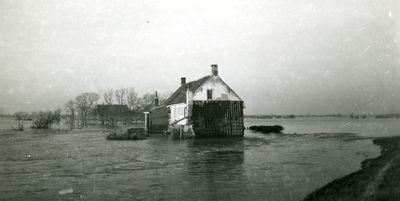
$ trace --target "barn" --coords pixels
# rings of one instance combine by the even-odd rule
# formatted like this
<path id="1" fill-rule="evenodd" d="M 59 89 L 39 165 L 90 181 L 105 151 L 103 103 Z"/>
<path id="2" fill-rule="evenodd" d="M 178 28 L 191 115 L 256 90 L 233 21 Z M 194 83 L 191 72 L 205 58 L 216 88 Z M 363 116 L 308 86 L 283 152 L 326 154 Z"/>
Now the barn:
<path id="1" fill-rule="evenodd" d="M 102 104 L 104 105 L 97 105 L 97 114 L 98 118 L 101 122 L 102 125 L 106 122 L 107 122 L 114 126 L 116 125 L 118 121 L 124 121 L 129 120 L 129 115 L 130 117 L 131 112 L 127 105 L 106 105 Z"/>
<path id="2" fill-rule="evenodd" d="M 215 64 L 211 66 L 211 74 L 194 81 L 186 82 L 186 78 L 181 77 L 181 86 L 160 106 L 146 113 L 146 126 L 150 131 L 154 130 L 165 129 L 172 126 L 183 126 L 184 130 L 190 132 L 197 137 L 231 137 L 244 136 L 243 114 L 244 102 L 218 75 L 218 65 Z"/>

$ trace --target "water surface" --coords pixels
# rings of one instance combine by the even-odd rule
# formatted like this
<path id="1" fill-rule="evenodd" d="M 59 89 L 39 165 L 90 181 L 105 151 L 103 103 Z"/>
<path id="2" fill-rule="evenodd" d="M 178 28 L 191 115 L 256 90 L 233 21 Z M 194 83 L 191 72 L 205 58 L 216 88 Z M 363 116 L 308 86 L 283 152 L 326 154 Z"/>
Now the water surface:
<path id="1" fill-rule="evenodd" d="M 245 126 L 279 124 L 285 127 L 285 134 L 272 134 L 266 135 L 245 130 L 245 137 L 241 139 L 207 139 L 171 140 L 168 135 L 152 135 L 148 140 L 134 141 L 106 141 L 105 137 L 110 127 L 92 126 L 81 129 L 67 130 L 61 126 L 46 130 L 29 129 L 26 121 L 25 131 L 10 131 L 8 127 L 10 122 L 2 121 L 0 128 L 0 199 L 25 200 L 83 199 L 90 200 L 300 200 L 316 189 L 334 180 L 360 169 L 360 163 L 365 159 L 379 156 L 379 147 L 373 145 L 370 137 L 397 135 L 399 120 L 367 120 L 348 123 L 349 119 L 316 120 L 312 119 L 273 120 L 245 119 Z"/>

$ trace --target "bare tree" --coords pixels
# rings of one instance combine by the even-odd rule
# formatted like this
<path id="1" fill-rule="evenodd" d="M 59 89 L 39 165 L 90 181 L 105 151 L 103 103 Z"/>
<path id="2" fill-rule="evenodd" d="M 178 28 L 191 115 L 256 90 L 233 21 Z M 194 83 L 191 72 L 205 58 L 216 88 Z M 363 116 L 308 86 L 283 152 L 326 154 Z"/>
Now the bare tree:
<path id="1" fill-rule="evenodd" d="M 119 105 L 123 105 L 125 102 L 125 97 L 127 94 L 127 89 L 122 88 L 120 89 L 115 91 L 115 94 L 116 100 Z"/>
<path id="2" fill-rule="evenodd" d="M 139 102 L 139 106 L 141 110 L 145 111 L 149 111 L 154 108 L 154 104 L 155 94 L 145 93 L 147 94 L 144 94 L 142 98 L 140 98 L 138 102 Z"/>
<path id="3" fill-rule="evenodd" d="M 60 124 L 61 118 L 61 113 L 62 109 L 60 108 L 58 108 L 54 111 L 52 119 L 58 126 Z"/>
<path id="4" fill-rule="evenodd" d="M 65 109 L 67 110 L 64 110 L 68 113 L 68 117 L 67 122 L 72 125 L 74 125 L 75 121 L 75 105 L 73 100 L 69 100 L 65 105 Z"/>
<path id="5" fill-rule="evenodd" d="M 132 88 L 129 88 L 127 95 L 127 101 L 128 105 L 131 110 L 133 109 L 134 105 L 136 105 L 138 100 L 137 92 L 135 91 L 134 87 L 130 87 Z"/>
<path id="6" fill-rule="evenodd" d="M 161 94 L 158 96 L 159 100 L 159 105 L 163 105 L 167 99 L 171 96 L 172 96 L 173 92 L 168 92 L 170 93 L 165 93 Z"/>
<path id="7" fill-rule="evenodd" d="M 137 99 L 137 108 L 144 111 L 148 111 L 154 108 L 155 106 L 155 99 L 156 95 L 154 94 L 147 93 L 143 95 L 143 97 Z M 162 94 L 158 95 L 159 105 L 163 105 L 168 98 L 172 95 L 172 92 L 164 94 Z"/>
<path id="8" fill-rule="evenodd" d="M 114 93 L 112 89 L 108 90 L 108 91 L 104 93 L 104 99 L 106 103 L 106 104 L 111 105 L 114 100 L 113 97 L 114 99 Z"/>
<path id="9" fill-rule="evenodd" d="M 77 109 L 81 114 L 82 120 L 82 124 L 87 124 L 87 117 L 89 113 L 94 111 L 97 104 L 97 102 L 100 97 L 98 94 L 94 93 L 84 93 L 76 97 L 76 99 L 75 104 Z"/>

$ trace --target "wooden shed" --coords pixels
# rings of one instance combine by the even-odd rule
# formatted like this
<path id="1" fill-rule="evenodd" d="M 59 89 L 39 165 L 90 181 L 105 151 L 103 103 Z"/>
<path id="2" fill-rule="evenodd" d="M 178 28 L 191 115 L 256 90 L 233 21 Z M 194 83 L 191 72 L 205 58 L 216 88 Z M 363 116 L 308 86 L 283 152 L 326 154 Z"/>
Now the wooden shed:
<path id="1" fill-rule="evenodd" d="M 218 65 L 211 65 L 211 74 L 197 80 L 186 83 L 186 79 L 181 77 L 181 85 L 165 102 L 162 106 L 156 108 L 149 112 L 149 129 L 163 127 L 166 129 L 172 125 L 181 125 L 190 130 L 194 132 L 195 137 L 216 137 L 239 136 L 243 136 L 244 132 L 243 117 L 243 110 L 244 106 L 243 101 L 218 75 Z"/>

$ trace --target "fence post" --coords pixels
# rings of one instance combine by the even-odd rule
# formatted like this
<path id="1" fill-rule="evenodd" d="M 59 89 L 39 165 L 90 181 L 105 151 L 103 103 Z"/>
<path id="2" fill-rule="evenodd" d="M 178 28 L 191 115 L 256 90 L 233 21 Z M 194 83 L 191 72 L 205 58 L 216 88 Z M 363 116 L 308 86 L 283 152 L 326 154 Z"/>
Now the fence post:
<path id="1" fill-rule="evenodd" d="M 145 116 L 145 126 L 144 124 L 145 128 L 146 133 L 149 129 L 149 125 L 150 127 L 149 122 L 149 112 L 144 112 Z"/>
<path id="2" fill-rule="evenodd" d="M 179 129 L 180 128 L 179 130 L 181 131 L 179 131 L 180 133 L 180 139 L 183 139 L 183 125 L 180 125 Z"/>

